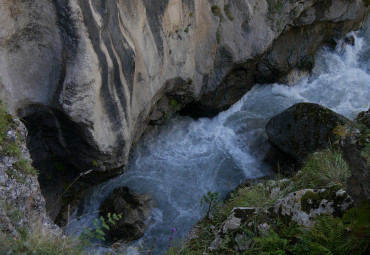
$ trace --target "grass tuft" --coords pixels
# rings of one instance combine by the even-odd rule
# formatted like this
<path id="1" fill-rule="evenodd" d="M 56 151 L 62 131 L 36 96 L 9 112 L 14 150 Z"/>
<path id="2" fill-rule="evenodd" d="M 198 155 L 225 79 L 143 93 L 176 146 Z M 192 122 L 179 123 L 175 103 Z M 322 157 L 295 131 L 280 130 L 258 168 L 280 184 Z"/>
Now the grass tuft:
<path id="1" fill-rule="evenodd" d="M 311 188 L 321 188 L 335 185 L 339 185 L 345 187 L 347 178 L 350 178 L 351 173 L 347 164 L 342 157 L 340 152 L 336 150 L 323 150 L 310 155 L 306 160 L 304 165 L 300 172 L 293 178 L 295 185 L 296 189 Z"/>

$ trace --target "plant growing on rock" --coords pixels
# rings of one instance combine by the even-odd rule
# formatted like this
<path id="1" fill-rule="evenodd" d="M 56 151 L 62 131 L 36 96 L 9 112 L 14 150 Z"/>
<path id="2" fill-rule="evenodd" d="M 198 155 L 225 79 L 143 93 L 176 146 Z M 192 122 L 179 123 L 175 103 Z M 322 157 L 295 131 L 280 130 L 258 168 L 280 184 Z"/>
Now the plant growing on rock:
<path id="1" fill-rule="evenodd" d="M 224 11 L 229 20 L 232 21 L 234 20 L 234 18 L 231 13 L 230 8 L 230 4 L 226 4 L 224 7 Z"/>
<path id="2" fill-rule="evenodd" d="M 96 239 L 100 241 L 106 241 L 106 235 L 104 231 L 106 230 L 110 230 L 109 224 L 110 226 L 115 225 L 118 220 L 122 218 L 122 214 L 115 214 L 108 213 L 106 217 L 100 216 L 100 218 L 99 219 L 95 218 L 93 222 L 94 227 L 92 228 L 85 228 L 84 232 L 80 235 L 81 240 L 89 240 Z"/>
<path id="3" fill-rule="evenodd" d="M 206 210 L 205 208 L 206 214 L 205 218 L 209 218 L 210 214 L 220 202 L 218 192 L 214 192 L 208 191 L 206 195 L 205 193 L 200 201 L 201 205 L 206 205 Z"/>

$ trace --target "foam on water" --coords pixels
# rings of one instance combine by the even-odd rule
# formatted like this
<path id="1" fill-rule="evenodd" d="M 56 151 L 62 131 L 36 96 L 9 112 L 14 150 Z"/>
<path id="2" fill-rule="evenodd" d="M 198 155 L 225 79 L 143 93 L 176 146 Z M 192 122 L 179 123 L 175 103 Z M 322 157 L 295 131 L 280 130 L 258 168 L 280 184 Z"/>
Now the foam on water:
<path id="1" fill-rule="evenodd" d="M 368 45 L 370 40 L 369 26 L 363 31 L 351 34 L 355 37 L 355 45 L 351 46 L 340 43 L 335 51 L 323 49 L 316 55 L 316 65 L 311 75 L 300 80 L 292 87 L 278 84 L 268 85 L 257 85 L 238 102 L 228 110 L 211 119 L 205 118 L 195 121 L 187 117 L 175 117 L 162 127 L 156 127 L 145 135 L 132 151 L 126 173 L 92 189 L 86 195 L 80 214 L 87 214 L 79 220 L 72 221 L 68 230 L 70 234 L 79 234 L 85 226 L 91 227 L 100 205 L 115 187 L 127 186 L 139 193 L 149 193 L 154 198 L 155 204 L 148 222 L 149 227 L 143 238 L 128 245 L 131 254 L 138 254 L 136 247 L 143 245 L 149 248 L 156 237 L 155 249 L 152 254 L 164 254 L 168 244 L 172 226 L 177 229 L 175 236 L 177 240 L 184 238 L 190 229 L 203 215 L 204 211 L 199 202 L 203 194 L 209 191 L 217 191 L 223 196 L 238 185 L 242 180 L 264 176 L 270 172 L 270 168 L 263 163 L 263 159 L 269 147 L 264 129 L 267 120 L 297 102 L 315 102 L 323 105 L 350 118 L 354 118 L 358 112 L 368 109 L 370 96 L 370 49 Z"/>

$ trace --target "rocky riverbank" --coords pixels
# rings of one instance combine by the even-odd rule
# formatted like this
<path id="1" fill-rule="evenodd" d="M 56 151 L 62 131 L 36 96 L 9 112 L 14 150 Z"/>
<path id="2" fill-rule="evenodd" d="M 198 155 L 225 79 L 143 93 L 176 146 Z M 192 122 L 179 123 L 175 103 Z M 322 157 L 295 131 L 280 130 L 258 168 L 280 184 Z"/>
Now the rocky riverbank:
<path id="1" fill-rule="evenodd" d="M 219 205 L 213 201 L 212 216 L 203 218 L 194 228 L 183 246 L 170 249 L 168 254 L 316 254 L 345 254 L 349 252 L 356 254 L 365 254 L 369 253 L 370 237 L 370 220 L 368 215 L 370 202 L 367 195 L 369 170 L 369 155 L 370 138 L 369 111 L 360 113 L 353 122 L 342 123 L 320 134 L 325 135 L 336 134 L 337 139 L 330 144 L 320 146 L 319 151 L 309 153 L 307 158 L 307 150 L 303 151 L 306 156 L 303 165 L 300 170 L 291 177 L 285 178 L 279 174 L 270 180 L 250 182 L 230 194 L 223 204 Z M 292 126 L 291 132 L 299 132 L 312 125 L 322 112 L 326 112 L 326 116 L 319 126 L 314 127 L 312 132 L 322 130 L 329 125 L 334 118 L 338 118 L 337 114 L 319 106 L 310 104 L 297 104 L 279 115 L 284 116 L 290 115 L 295 116 L 298 108 L 300 115 L 293 123 L 286 122 Z M 282 148 L 296 144 L 294 140 L 274 143 Z M 266 128 L 279 130 L 279 125 L 274 127 L 270 120 Z M 312 136 L 303 138 L 314 141 L 316 137 Z M 355 203 L 349 194 L 354 195 Z M 303 119 L 307 124 L 301 124 Z M 312 146 L 309 142 L 305 145 Z M 321 110 L 317 111 L 318 106 Z M 299 125 L 300 130 L 296 129 Z"/>

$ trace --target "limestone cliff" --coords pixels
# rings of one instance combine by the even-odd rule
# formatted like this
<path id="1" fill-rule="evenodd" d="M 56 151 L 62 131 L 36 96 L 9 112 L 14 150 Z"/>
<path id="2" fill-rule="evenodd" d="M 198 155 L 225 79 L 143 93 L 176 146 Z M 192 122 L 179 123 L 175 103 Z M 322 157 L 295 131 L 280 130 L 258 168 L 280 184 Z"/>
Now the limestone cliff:
<path id="1" fill-rule="evenodd" d="M 6 99 L 11 111 L 23 118 L 30 134 L 29 145 L 36 167 L 49 164 L 48 169 L 57 168 L 56 162 L 62 161 L 69 172 L 79 172 L 93 168 L 99 170 L 113 170 L 125 165 L 133 142 L 139 138 L 149 123 L 156 124 L 178 109 L 183 108 L 184 113 L 201 116 L 210 116 L 229 107 L 240 98 L 256 83 L 286 81 L 298 73 L 311 70 L 315 53 L 321 45 L 333 45 L 335 39 L 359 27 L 369 11 L 360 0 L 332 0 L 328 1 L 312 0 L 301 1 L 283 0 L 159 0 L 0 0 L 0 76 L 1 96 Z M 41 172 L 40 179 L 48 176 Z"/>

